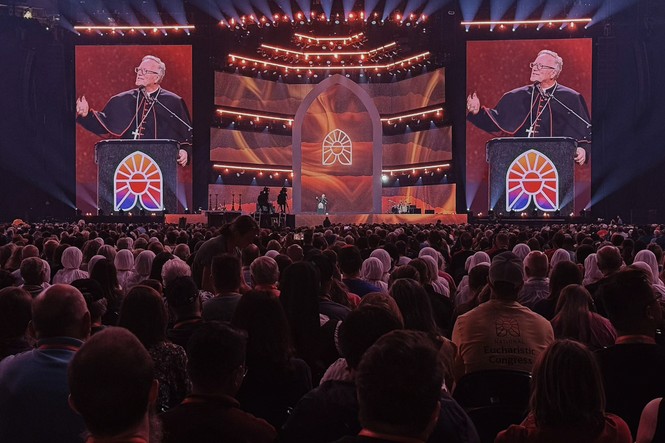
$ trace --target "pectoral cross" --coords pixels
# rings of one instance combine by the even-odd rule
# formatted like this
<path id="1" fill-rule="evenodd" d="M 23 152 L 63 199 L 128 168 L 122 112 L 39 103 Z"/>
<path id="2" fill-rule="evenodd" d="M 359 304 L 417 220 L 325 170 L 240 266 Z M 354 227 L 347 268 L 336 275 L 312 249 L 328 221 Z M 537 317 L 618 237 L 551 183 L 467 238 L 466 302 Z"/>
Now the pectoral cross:
<path id="1" fill-rule="evenodd" d="M 526 130 L 527 136 L 527 137 L 532 138 L 536 136 L 537 131 L 535 128 L 531 127 Z"/>
<path id="2" fill-rule="evenodd" d="M 132 133 L 130 133 L 134 136 L 134 140 L 140 139 L 138 138 L 142 135 L 141 130 L 141 128 L 137 128 L 136 130 L 132 131 Z"/>

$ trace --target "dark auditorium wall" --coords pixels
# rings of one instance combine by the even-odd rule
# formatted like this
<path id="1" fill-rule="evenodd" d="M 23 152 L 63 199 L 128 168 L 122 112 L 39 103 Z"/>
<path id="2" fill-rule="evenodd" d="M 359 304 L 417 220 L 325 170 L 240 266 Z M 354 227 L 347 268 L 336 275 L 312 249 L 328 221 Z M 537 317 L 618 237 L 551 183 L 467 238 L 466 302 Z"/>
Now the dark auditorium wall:
<path id="1" fill-rule="evenodd" d="M 47 217 L 61 217 L 67 214 L 74 215 L 74 171 L 73 120 L 67 117 L 71 104 L 67 98 L 66 49 L 54 33 L 46 29 L 36 21 L 7 16 L 0 16 L 0 182 L 0 220 L 4 221 L 19 217 L 30 220 L 37 220 Z"/>

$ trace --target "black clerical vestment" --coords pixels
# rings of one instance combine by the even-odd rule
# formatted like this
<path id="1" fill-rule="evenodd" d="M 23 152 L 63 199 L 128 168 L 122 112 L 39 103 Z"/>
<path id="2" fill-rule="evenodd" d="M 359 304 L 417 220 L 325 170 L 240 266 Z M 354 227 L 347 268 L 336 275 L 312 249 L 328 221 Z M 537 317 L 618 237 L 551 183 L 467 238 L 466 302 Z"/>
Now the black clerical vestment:
<path id="1" fill-rule="evenodd" d="M 188 110 L 183 99 L 170 91 L 161 88 L 151 95 L 151 101 L 147 100 L 139 89 L 134 89 L 120 93 L 110 98 L 102 111 L 91 110 L 86 117 L 78 117 L 76 121 L 86 129 L 98 135 L 127 139 L 170 139 L 187 144 L 191 144 L 192 131 L 184 124 L 166 110 L 165 106 L 191 126 L 191 122 Z"/>
<path id="2" fill-rule="evenodd" d="M 499 133 L 515 137 L 570 137 L 581 143 L 591 143 L 591 130 L 589 126 L 564 107 L 557 99 L 585 120 L 590 122 L 587 106 L 582 95 L 570 88 L 557 84 L 542 95 L 534 85 L 524 86 L 505 93 L 494 109 L 484 107 L 475 115 L 469 113 L 467 119 L 477 127 L 491 133 Z"/>

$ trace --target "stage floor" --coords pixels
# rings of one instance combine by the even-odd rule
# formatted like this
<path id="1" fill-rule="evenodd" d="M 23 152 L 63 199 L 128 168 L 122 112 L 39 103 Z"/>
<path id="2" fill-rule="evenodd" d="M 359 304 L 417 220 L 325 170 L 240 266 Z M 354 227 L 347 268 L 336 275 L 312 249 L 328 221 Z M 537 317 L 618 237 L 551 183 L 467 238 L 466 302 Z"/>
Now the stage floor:
<path id="1" fill-rule="evenodd" d="M 467 214 L 330 214 L 328 217 L 332 224 L 433 224 L 439 221 L 444 224 L 460 224 L 467 223 Z M 207 214 L 170 214 L 166 215 L 166 223 L 178 224 L 181 218 L 185 218 L 187 223 L 199 223 L 208 224 Z M 295 226 L 300 227 L 315 226 L 322 225 L 326 217 L 325 215 L 310 214 L 295 214 Z"/>

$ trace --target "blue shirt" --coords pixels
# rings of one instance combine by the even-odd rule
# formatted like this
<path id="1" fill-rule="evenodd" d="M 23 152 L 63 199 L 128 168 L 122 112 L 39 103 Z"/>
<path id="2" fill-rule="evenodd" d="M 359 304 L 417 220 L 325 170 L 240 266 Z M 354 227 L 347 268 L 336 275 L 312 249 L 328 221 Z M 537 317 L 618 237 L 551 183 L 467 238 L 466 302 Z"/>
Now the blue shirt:
<path id="1" fill-rule="evenodd" d="M 67 376 L 67 368 L 76 351 L 81 347 L 82 341 L 68 337 L 56 337 L 39 340 L 37 348 L 14 356 L 7 357 L 0 362 L 0 442 L 22 443 L 57 442 L 62 443 L 83 441 L 82 435 L 85 430 L 84 422 L 80 416 L 70 408 L 68 402 L 69 390 Z"/>

